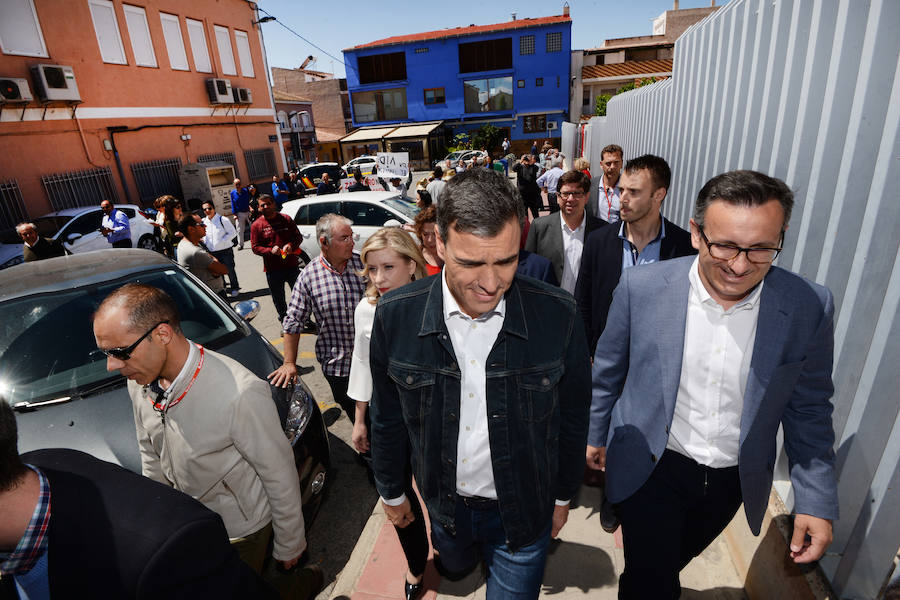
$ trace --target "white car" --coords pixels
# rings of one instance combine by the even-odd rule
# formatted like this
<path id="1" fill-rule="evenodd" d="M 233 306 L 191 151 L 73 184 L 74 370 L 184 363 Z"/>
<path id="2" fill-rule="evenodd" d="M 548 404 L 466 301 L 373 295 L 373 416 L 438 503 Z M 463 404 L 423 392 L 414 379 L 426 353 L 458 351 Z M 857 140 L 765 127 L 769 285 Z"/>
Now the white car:
<path id="1" fill-rule="evenodd" d="M 111 247 L 105 236 L 99 232 L 103 214 L 98 206 L 65 209 L 50 213 L 32 220 L 36 227 L 40 236 L 60 241 L 72 253 L 80 253 L 94 250 L 107 249 Z M 136 205 L 118 205 L 114 207 L 124 212 L 129 218 L 133 247 L 153 250 L 157 250 L 157 242 L 152 224 Z M 0 251 L 0 268 L 5 268 L 17 264 L 15 256 L 21 257 L 23 244 L 20 242 L 15 244 L 2 244 Z"/>
<path id="2" fill-rule="evenodd" d="M 373 174 L 376 170 L 377 157 L 364 154 L 351 160 L 342 167 L 347 177 L 352 177 L 357 167 L 360 169 L 362 175 L 364 176 Z"/>
<path id="3" fill-rule="evenodd" d="M 282 206 L 281 212 L 292 218 L 303 236 L 301 258 L 306 262 L 318 255 L 320 250 L 315 231 L 315 224 L 321 216 L 330 213 L 343 215 L 352 221 L 355 241 L 354 248 L 358 253 L 367 239 L 376 231 L 385 226 L 399 226 L 412 223 L 419 210 L 414 202 L 403 198 L 396 192 L 370 191 L 359 191 L 312 197 L 285 202 Z"/>

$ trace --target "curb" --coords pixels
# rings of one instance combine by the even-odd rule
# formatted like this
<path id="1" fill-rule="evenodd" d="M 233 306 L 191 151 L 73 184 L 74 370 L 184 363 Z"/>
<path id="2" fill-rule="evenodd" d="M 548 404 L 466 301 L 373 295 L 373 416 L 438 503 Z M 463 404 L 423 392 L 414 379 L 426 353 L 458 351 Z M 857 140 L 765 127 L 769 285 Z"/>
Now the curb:
<path id="1" fill-rule="evenodd" d="M 380 499 L 376 504 L 346 564 L 339 574 L 328 600 L 346 600 L 350 598 L 361 576 L 385 522 L 386 518 Z"/>

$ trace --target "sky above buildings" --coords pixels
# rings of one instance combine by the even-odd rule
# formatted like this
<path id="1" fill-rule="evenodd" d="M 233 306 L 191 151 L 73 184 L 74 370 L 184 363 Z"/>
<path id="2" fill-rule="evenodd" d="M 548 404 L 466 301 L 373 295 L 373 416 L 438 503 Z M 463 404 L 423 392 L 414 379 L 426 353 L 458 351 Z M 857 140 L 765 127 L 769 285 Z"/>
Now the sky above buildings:
<path id="1" fill-rule="evenodd" d="M 409 0 L 382 0 L 378 2 L 305 0 L 257 0 L 259 8 L 275 17 L 279 22 L 261 23 L 270 67 L 296 68 L 310 55 L 317 58 L 308 68 L 334 73 L 338 77 L 345 77 L 342 50 L 352 46 L 392 36 L 471 25 L 483 25 L 508 21 L 514 11 L 518 18 L 562 15 L 564 0 L 555 1 L 521 0 L 514 2 L 501 2 Z M 652 34 L 652 20 L 673 7 L 674 0 L 569 0 L 574 50 L 601 46 L 604 39 Z M 709 7 L 710 0 L 680 0 L 679 8 Z M 716 0 L 717 5 L 726 4 L 725 0 Z M 286 27 L 291 29 L 305 40 L 290 32 Z"/>

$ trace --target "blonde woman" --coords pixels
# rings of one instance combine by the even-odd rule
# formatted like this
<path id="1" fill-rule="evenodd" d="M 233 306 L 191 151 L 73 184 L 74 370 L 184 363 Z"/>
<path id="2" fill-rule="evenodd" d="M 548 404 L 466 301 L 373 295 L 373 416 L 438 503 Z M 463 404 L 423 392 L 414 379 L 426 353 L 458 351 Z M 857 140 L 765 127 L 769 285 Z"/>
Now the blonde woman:
<path id="1" fill-rule="evenodd" d="M 356 308 L 354 317 L 355 337 L 347 395 L 356 401 L 355 422 L 352 433 L 352 443 L 361 454 L 369 453 L 370 447 L 367 419 L 368 406 L 372 393 L 372 381 L 369 360 L 369 349 L 376 304 L 381 295 L 426 275 L 425 260 L 411 236 L 400 228 L 388 227 L 381 229 L 371 236 L 362 247 L 360 257 L 364 266 L 360 275 L 367 280 L 366 294 Z M 414 517 L 413 521 L 403 526 L 394 524 L 408 564 L 403 596 L 408 600 L 416 600 L 423 591 L 422 582 L 429 549 L 423 512 L 412 487 L 412 478 L 410 474 L 405 494 L 411 501 Z"/>

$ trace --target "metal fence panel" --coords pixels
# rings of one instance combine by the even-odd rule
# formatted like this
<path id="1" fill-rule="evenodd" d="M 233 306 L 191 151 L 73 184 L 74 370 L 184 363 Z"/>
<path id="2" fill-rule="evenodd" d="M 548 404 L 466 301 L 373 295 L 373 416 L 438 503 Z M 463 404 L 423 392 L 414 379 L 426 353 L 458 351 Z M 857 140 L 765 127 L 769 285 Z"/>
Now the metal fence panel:
<path id="1" fill-rule="evenodd" d="M 244 152 L 245 160 L 248 170 L 248 177 L 251 181 L 263 178 L 270 178 L 277 173 L 274 149 L 270 147 L 260 148 L 261 149 L 248 150 Z"/>
<path id="2" fill-rule="evenodd" d="M 94 169 L 61 173 L 41 176 L 41 181 L 47 195 L 54 210 L 99 205 L 102 200 L 106 199 L 118 204 L 119 200 L 117 190 L 114 184 L 109 166 Z"/>
<path id="3" fill-rule="evenodd" d="M 779 2 L 768 0 L 734 0 L 686 31 L 676 43 L 672 78 L 613 97 L 608 104 L 606 117 L 590 119 L 585 155 L 593 163 L 600 160 L 600 148 L 613 142 L 624 146 L 626 159 L 649 152 L 665 157 L 673 170 L 672 185 L 663 208 L 667 217 L 686 228 L 698 190 L 711 176 L 736 168 L 761 170 L 785 180 L 795 190 L 795 209 L 779 264 L 828 286 L 834 293 L 837 311 L 835 318 L 834 416 L 841 519 L 835 522 L 835 540 L 820 564 L 842 598 L 872 599 L 877 596 L 900 544 L 900 405 L 898 401 L 900 350 L 900 139 L 900 3 L 895 0 L 799 0 Z M 776 489 L 789 506 L 792 502 L 786 456 L 782 453 L 776 467 Z"/>
<path id="4" fill-rule="evenodd" d="M 180 158 L 170 158 L 170 159 L 146 161 L 131 164 L 131 169 L 138 189 L 139 201 L 142 206 L 151 206 L 156 198 L 163 195 L 172 195 L 182 200 L 182 189 L 179 176 L 179 172 L 182 162 Z"/>
<path id="5" fill-rule="evenodd" d="M 236 178 L 240 178 L 240 174 L 235 156 L 233 152 L 223 152 L 219 153 L 200 155 L 197 160 L 199 163 L 218 162 L 227 162 L 233 166 Z"/>
<path id="6" fill-rule="evenodd" d="M 8 229 L 29 218 L 28 214 L 25 207 L 23 198 L 16 179 L 11 179 L 6 181 L 0 181 L 0 229 Z"/>

